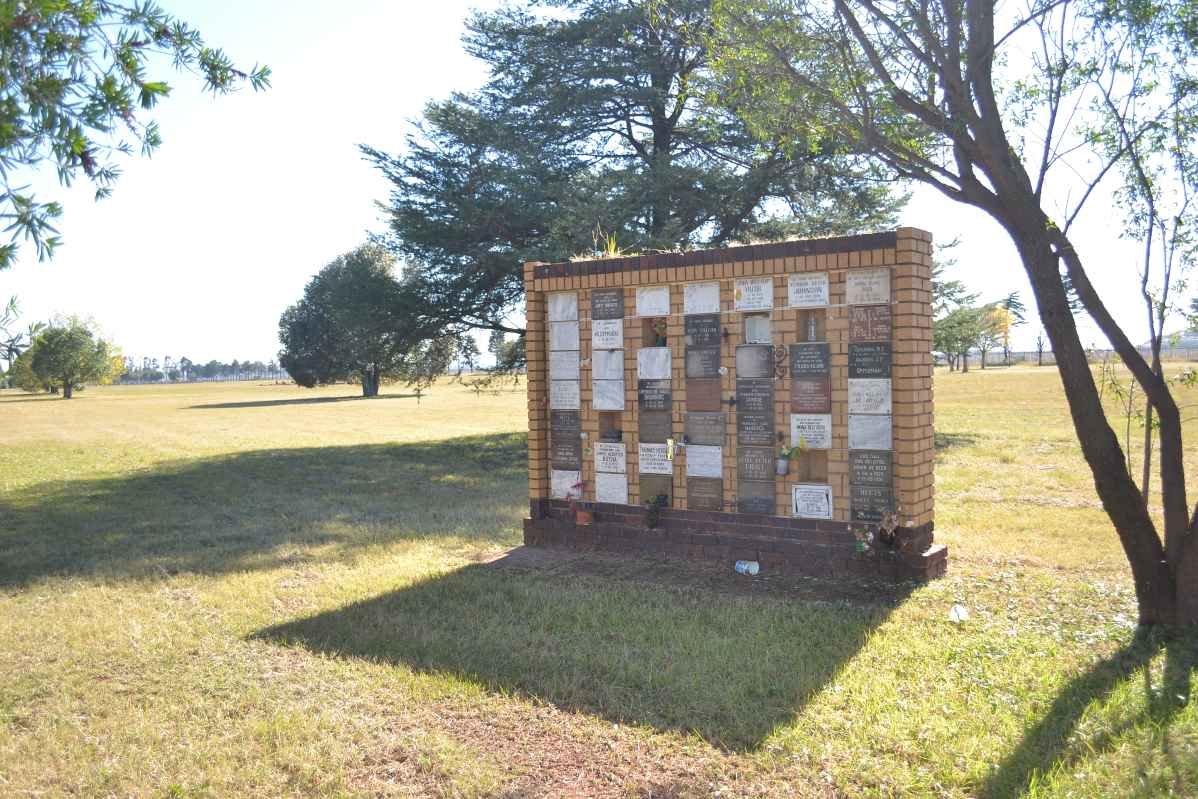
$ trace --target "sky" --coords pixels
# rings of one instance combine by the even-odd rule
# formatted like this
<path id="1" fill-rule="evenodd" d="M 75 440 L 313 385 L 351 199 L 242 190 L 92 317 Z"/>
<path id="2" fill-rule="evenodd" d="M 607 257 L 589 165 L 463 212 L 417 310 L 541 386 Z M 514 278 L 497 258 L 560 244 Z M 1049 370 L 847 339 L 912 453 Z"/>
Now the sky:
<path id="1" fill-rule="evenodd" d="M 480 85 L 484 68 L 461 50 L 463 21 L 471 9 L 495 7 L 489 0 L 441 0 L 435 3 L 387 0 L 256 0 L 251 4 L 214 0 L 170 0 L 163 4 L 243 65 L 266 63 L 273 69 L 272 89 L 213 98 L 188 75 L 167 74 L 174 91 L 155 112 L 165 142 L 152 158 L 127 158 L 112 198 L 96 203 L 86 182 L 63 190 L 48 173 L 35 178 L 40 200 L 60 199 L 66 207 L 58 228 L 65 242 L 52 261 L 39 263 L 27 246 L 14 268 L 0 273 L 0 298 L 17 295 L 27 321 L 66 313 L 90 317 L 128 356 L 271 361 L 278 352 L 277 324 L 280 313 L 299 298 L 308 279 L 329 261 L 385 228 L 377 202 L 386 200 L 389 184 L 358 155 L 357 144 L 365 143 L 393 153 L 402 151 L 405 135 L 428 101 Z M 1031 310 L 1029 325 L 1015 331 L 1015 349 L 1033 349 L 1037 332 L 1032 295 L 1007 235 L 983 213 L 960 206 L 929 189 L 915 188 L 901 223 L 930 230 L 938 242 L 960 237 L 953 274 L 988 301 L 1018 290 Z M 1143 307 L 1135 291 L 1135 250 L 1117 238 L 1118 221 L 1101 198 L 1074 238 L 1097 286 L 1137 342 L 1146 337 Z M 1082 322 L 1083 343 L 1106 346 L 1090 322 Z"/>

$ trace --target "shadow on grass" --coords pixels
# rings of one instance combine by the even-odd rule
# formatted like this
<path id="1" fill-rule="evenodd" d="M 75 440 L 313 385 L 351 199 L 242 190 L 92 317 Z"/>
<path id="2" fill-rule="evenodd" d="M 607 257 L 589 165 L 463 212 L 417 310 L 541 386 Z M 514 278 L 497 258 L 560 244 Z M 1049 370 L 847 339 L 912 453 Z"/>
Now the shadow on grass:
<path id="1" fill-rule="evenodd" d="M 414 398 L 418 396 L 414 394 L 381 394 L 374 397 L 365 397 L 360 395 L 269 400 L 217 403 L 203 404 L 190 406 L 186 409 L 224 409 L 259 408 L 283 406 L 319 404 L 346 402 Z"/>
<path id="2" fill-rule="evenodd" d="M 939 451 L 958 446 L 974 444 L 979 439 L 977 435 L 969 433 L 947 433 L 936 431 L 934 434 L 934 447 L 935 451 Z"/>
<path id="3" fill-rule="evenodd" d="M 343 556 L 363 548 L 400 539 L 439 537 L 515 543 L 525 510 L 526 452 L 524 434 L 497 434 L 429 442 L 254 451 L 216 458 L 169 463 L 147 472 L 115 477 L 39 484 L 8 494 L 0 505 L 0 586 L 20 586 L 48 576 L 91 576 L 116 579 L 174 572 L 216 573 Z"/>
<path id="4" fill-rule="evenodd" d="M 368 600 L 257 632 L 254 637 L 283 645 L 464 678 L 501 693 L 517 692 L 568 709 L 598 714 L 614 722 L 696 733 L 717 745 L 740 751 L 756 749 L 778 724 L 787 723 L 861 649 L 870 634 L 906 595 L 904 588 L 877 606 L 802 602 L 789 597 L 751 596 L 663 582 L 638 581 L 560 570 L 520 571 L 492 563 L 471 565 Z"/>

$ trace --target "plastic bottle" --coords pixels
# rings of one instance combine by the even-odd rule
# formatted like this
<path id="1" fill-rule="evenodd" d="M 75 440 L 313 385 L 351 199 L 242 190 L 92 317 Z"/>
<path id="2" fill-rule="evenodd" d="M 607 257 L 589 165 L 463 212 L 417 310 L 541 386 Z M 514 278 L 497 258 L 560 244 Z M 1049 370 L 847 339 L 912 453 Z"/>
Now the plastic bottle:
<path id="1" fill-rule="evenodd" d="M 755 575 L 759 573 L 759 563 L 756 561 L 738 560 L 735 564 L 735 571 L 740 574 Z"/>

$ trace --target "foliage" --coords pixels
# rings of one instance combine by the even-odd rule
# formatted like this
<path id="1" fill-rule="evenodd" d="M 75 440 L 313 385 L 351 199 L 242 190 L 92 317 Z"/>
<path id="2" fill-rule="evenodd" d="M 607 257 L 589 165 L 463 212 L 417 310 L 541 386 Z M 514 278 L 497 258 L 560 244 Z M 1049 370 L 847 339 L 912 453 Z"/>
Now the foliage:
<path id="1" fill-rule="evenodd" d="M 74 391 L 91 382 L 102 383 L 110 380 L 114 367 L 114 355 L 119 355 L 110 343 L 99 337 L 92 325 L 74 317 L 54 321 L 39 333 L 30 350 L 29 368 L 40 384 L 61 388 L 64 399 L 71 399 Z"/>

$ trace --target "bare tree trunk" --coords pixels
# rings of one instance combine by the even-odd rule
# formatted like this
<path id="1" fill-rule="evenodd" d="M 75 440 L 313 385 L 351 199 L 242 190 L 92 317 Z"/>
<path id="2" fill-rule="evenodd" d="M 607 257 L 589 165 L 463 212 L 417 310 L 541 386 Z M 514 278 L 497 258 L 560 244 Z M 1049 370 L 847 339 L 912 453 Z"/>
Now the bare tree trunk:
<path id="1" fill-rule="evenodd" d="M 68 400 L 72 398 L 73 394 L 73 387 L 72 382 L 68 381 L 63 384 L 63 398 Z"/>

